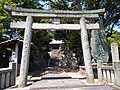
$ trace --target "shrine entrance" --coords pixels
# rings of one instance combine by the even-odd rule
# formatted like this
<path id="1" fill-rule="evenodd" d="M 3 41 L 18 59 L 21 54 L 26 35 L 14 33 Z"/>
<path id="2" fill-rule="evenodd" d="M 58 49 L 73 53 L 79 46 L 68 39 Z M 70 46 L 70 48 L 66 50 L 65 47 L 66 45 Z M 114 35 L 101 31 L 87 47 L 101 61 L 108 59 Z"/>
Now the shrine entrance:
<path id="1" fill-rule="evenodd" d="M 26 17 L 26 21 L 15 22 L 11 22 L 11 28 L 21 29 L 25 29 L 24 37 L 24 41 L 22 53 L 21 65 L 20 72 L 19 87 L 23 87 L 26 86 L 27 80 L 28 69 L 30 53 L 30 47 L 32 35 L 32 29 L 46 30 L 81 30 L 81 40 L 83 52 L 84 61 L 85 65 L 86 74 L 87 78 L 87 82 L 90 83 L 94 83 L 94 79 L 92 67 L 91 63 L 91 59 L 90 46 L 89 44 L 87 30 L 98 30 L 99 28 L 99 24 L 97 23 L 86 23 L 87 20 L 96 20 L 98 19 L 100 14 L 101 14 L 105 11 L 104 9 L 94 10 L 77 11 L 59 10 L 47 11 L 43 10 L 31 9 L 19 8 L 15 7 L 5 6 L 5 9 L 10 10 L 13 17 L 14 16 L 20 18 Z M 35 18 L 45 18 L 58 19 L 59 22 L 50 24 L 42 23 L 34 23 L 33 20 Z M 60 19 L 77 19 L 79 20 L 79 24 L 60 24 Z"/>

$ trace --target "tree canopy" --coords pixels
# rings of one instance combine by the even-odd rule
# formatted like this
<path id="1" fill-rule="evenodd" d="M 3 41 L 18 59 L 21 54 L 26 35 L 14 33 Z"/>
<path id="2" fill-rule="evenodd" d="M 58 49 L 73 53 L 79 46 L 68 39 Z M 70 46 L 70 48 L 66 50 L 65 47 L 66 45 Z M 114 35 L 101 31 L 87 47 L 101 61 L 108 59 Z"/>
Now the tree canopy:
<path id="1" fill-rule="evenodd" d="M 39 0 L 41 1 L 45 1 L 43 2 L 48 3 L 49 9 L 62 10 L 60 9 L 65 10 L 89 10 L 100 9 L 105 8 L 105 11 L 103 15 L 100 15 L 99 21 L 101 25 L 100 24 L 100 29 L 102 30 L 98 31 L 102 34 L 97 36 L 98 38 L 98 36 L 103 37 L 103 39 L 99 38 L 100 39 L 101 39 L 99 43 L 101 43 L 101 45 L 105 50 L 105 52 L 108 52 L 109 49 L 106 48 L 107 45 L 108 48 L 108 46 L 105 39 L 106 38 L 105 33 L 106 31 L 107 33 L 107 37 L 112 35 L 112 32 L 115 26 L 120 26 L 119 24 L 120 24 L 119 20 L 120 18 L 119 16 L 120 12 L 120 2 L 119 0 L 115 1 L 117 0 Z M 74 42 L 80 41 L 80 39 L 77 35 L 78 40 L 76 39 L 73 40 L 73 36 L 74 38 L 76 38 L 75 34 L 74 36 L 73 35 L 74 31 L 56 31 L 55 36 L 56 39 L 60 39 L 61 37 L 65 43 L 64 42 L 64 47 L 68 47 L 72 49 L 74 47 L 73 42 L 76 41 Z M 64 21 L 63 19 L 63 23 L 77 23 L 75 22 L 73 21 L 75 20 L 68 21 L 70 20 L 66 20 Z M 81 44 L 80 42 L 80 46 L 78 46 L 75 50 L 76 52 L 78 47 L 80 49 Z M 103 45 L 103 43 L 106 44 L 106 45 Z M 98 21 L 95 21 L 92 23 L 96 22 Z M 62 19 L 61 22 L 62 24 Z M 101 23 L 102 21 L 102 25 Z M 90 35 L 90 32 L 89 33 Z M 102 41 L 104 42 L 101 42 Z"/>
<path id="2" fill-rule="evenodd" d="M 60 9 L 65 10 L 91 10 L 105 8 L 105 12 L 104 13 L 101 17 L 102 17 L 104 21 L 103 23 L 105 24 L 103 24 L 105 28 L 106 31 L 112 31 L 108 33 L 112 33 L 113 28 L 116 26 L 120 27 L 120 1 L 118 0 L 40 0 L 38 1 L 42 1 L 47 2 L 45 3 L 46 4 L 42 5 L 43 6 L 47 4 L 46 3 L 49 5 L 47 6 L 51 6 L 50 7 L 49 9 L 53 9 L 62 10 Z"/>
<path id="3" fill-rule="evenodd" d="M 107 37 L 107 38 L 109 45 L 113 42 L 118 43 L 119 50 L 120 52 L 120 32 L 118 32 L 112 31 L 114 32 L 111 36 Z"/>
<path id="4" fill-rule="evenodd" d="M 0 42 L 3 41 L 13 38 L 13 34 L 17 34 L 19 38 L 19 39 L 23 39 L 24 37 L 24 30 L 20 29 L 16 30 L 18 29 L 11 29 L 10 26 L 10 22 L 14 20 L 15 21 L 20 21 L 25 19 L 21 19 L 13 17 L 12 17 L 10 12 L 4 9 L 4 5 L 13 6 L 26 8 L 30 8 L 41 9 L 39 5 L 38 6 L 38 1 L 36 0 L 0 0 Z M 43 54 L 47 52 L 46 50 L 48 50 L 47 46 L 51 40 L 51 37 L 48 31 L 33 30 L 33 35 L 32 42 L 39 48 L 40 52 L 38 52 L 38 53 L 42 52 Z M 12 53 L 11 52 L 10 48 L 9 51 L 8 50 L 8 49 L 6 49 L 0 48 L 0 53 L 1 57 L 0 62 L 0 66 L 2 66 L 2 63 L 4 66 L 5 62 L 4 63 L 4 64 L 1 62 L 5 60 L 2 59 L 4 53 L 9 52 Z M 41 22 L 46 20 L 37 19 L 38 22 Z M 36 55 L 38 54 L 33 54 L 32 52 L 31 57 Z M 40 57 L 39 60 L 41 60 Z M 43 61 L 45 62 L 44 59 Z M 9 62 L 8 60 L 7 62 Z"/>

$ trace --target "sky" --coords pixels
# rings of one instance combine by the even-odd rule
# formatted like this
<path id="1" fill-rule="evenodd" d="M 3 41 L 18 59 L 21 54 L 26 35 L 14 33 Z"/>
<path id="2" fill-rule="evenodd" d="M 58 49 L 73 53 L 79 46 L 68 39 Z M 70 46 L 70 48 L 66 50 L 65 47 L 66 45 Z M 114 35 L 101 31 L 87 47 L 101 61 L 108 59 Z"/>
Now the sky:
<path id="1" fill-rule="evenodd" d="M 117 25 L 116 27 L 115 25 L 114 30 L 120 32 L 120 27 L 119 29 Z"/>
<path id="2" fill-rule="evenodd" d="M 47 5 L 46 4 L 44 1 L 40 0 L 39 1 L 39 3 L 44 6 L 42 8 L 46 10 L 50 9 L 51 8 Z"/>

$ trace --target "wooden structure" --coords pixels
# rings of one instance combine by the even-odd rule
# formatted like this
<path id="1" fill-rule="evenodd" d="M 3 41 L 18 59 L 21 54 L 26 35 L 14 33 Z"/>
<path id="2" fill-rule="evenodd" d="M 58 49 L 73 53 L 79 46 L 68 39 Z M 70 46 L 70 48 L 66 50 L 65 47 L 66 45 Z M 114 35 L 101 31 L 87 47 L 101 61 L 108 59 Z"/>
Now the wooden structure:
<path id="1" fill-rule="evenodd" d="M 8 48 L 15 49 L 13 48 L 17 47 L 16 45 L 18 42 L 18 47 L 20 50 L 22 48 L 23 44 L 23 40 L 15 39 L 11 39 L 6 41 L 0 42 L 0 47 L 4 48 Z M 35 43 L 31 43 L 31 49 L 34 50 L 39 49 L 33 44 Z"/>
<path id="2" fill-rule="evenodd" d="M 99 28 L 99 27 L 98 23 L 90 24 L 86 24 L 86 20 L 97 20 L 99 18 L 99 14 L 101 14 L 106 10 L 104 9 L 95 10 L 77 11 L 71 11 L 57 10 L 49 11 L 33 9 L 27 9 L 14 7 L 6 6 L 4 8 L 11 11 L 12 16 L 19 17 L 19 18 L 26 17 L 26 21 L 16 22 L 11 22 L 11 28 L 23 28 L 25 29 L 24 40 L 22 55 L 20 74 L 20 76 L 19 87 L 23 87 L 26 86 L 27 80 L 28 67 L 29 61 L 30 50 L 30 46 L 32 35 L 32 29 L 51 30 L 49 29 L 60 30 L 81 30 L 81 34 L 83 53 L 85 65 L 86 72 L 87 78 L 87 82 L 90 83 L 94 83 L 93 70 L 92 71 L 91 59 L 90 48 L 88 39 L 87 30 L 98 30 Z M 37 23 L 33 23 L 33 19 L 35 18 L 50 18 L 55 19 L 53 18 L 66 19 L 77 19 L 81 22 L 78 24 L 64 24 L 56 23 L 58 24 L 52 23 L 54 24 Z"/>
<path id="3" fill-rule="evenodd" d="M 20 58 L 18 58 L 23 46 L 23 40 L 15 39 L 10 39 L 12 40 L 8 40 L 6 41 L 0 42 L 0 47 L 5 48 L 11 48 L 12 49 L 12 53 L 15 52 L 15 55 L 13 56 L 14 58 L 11 58 L 10 62 L 11 61 L 12 61 L 16 63 L 16 76 L 18 73 L 17 74 L 18 70 L 18 62 Z M 31 49 L 33 50 L 37 50 L 38 49 L 32 42 L 31 44 Z M 10 56 L 12 57 L 12 55 Z"/>

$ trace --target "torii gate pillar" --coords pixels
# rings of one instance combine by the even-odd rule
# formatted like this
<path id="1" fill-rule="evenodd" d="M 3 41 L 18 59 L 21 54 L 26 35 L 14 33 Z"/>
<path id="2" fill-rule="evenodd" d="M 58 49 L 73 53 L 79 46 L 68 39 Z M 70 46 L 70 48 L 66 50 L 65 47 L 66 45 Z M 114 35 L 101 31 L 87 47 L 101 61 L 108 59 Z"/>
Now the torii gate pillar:
<path id="1" fill-rule="evenodd" d="M 33 20 L 32 16 L 27 16 L 26 21 L 26 26 L 24 36 L 24 41 L 22 53 L 21 64 L 20 70 L 19 83 L 19 87 L 25 87 L 27 83 L 27 78 L 29 65 L 30 51 L 31 45 L 32 31 L 32 26 Z"/>
<path id="2" fill-rule="evenodd" d="M 83 52 L 85 67 L 86 71 L 87 81 L 89 83 L 94 83 L 94 77 L 91 63 L 91 56 L 90 51 L 90 47 L 88 39 L 87 29 L 86 28 L 85 17 L 81 17 L 80 21 L 81 29 L 81 39 Z"/>

